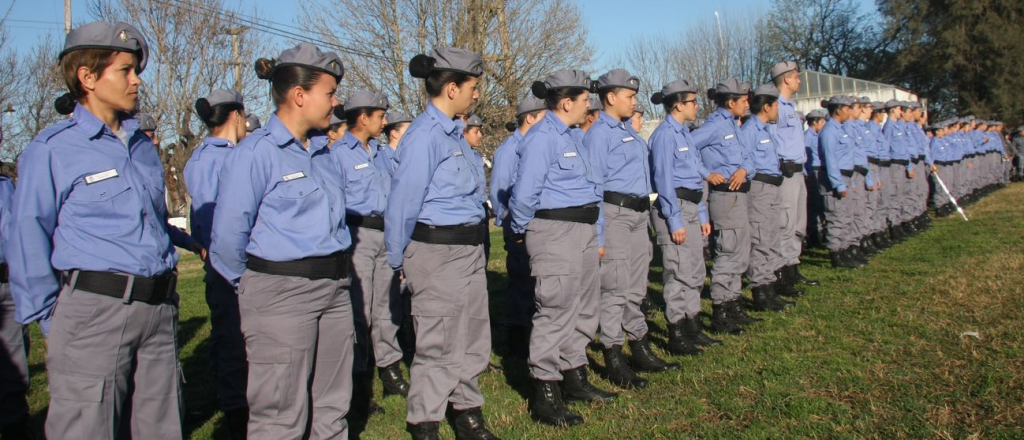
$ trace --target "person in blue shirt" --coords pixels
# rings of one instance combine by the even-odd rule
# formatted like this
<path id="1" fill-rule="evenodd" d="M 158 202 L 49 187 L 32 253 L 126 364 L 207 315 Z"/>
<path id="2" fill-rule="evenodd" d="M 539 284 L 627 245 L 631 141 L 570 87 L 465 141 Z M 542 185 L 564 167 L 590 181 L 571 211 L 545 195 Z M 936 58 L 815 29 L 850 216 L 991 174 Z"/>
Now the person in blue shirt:
<path id="1" fill-rule="evenodd" d="M 868 131 L 864 120 L 870 112 L 870 100 L 866 98 L 851 97 L 853 101 L 853 112 L 851 116 L 843 125 L 844 130 L 853 139 L 852 162 L 853 175 L 851 179 L 852 183 L 852 190 L 848 200 L 851 205 L 850 213 L 852 224 L 850 239 L 854 241 L 851 251 L 855 258 L 866 263 L 871 256 L 879 251 L 865 239 L 868 234 L 868 193 L 877 189 L 873 174 L 868 167 L 867 155 L 868 143 Z"/>
<path id="2" fill-rule="evenodd" d="M 683 79 L 670 82 L 651 96 L 652 104 L 664 106 L 666 118 L 654 131 L 649 140 L 653 190 L 658 193 L 657 205 L 652 207 L 651 220 L 657 235 L 656 240 L 661 249 L 663 261 L 663 293 L 669 338 L 668 351 L 676 355 L 695 355 L 703 352 L 699 347 L 719 345 L 721 341 L 710 338 L 704 333 L 700 315 L 700 294 L 704 285 L 705 274 L 702 238 L 711 234 L 711 226 L 703 196 L 705 181 L 723 182 L 723 176 L 709 172 L 702 162 L 686 123 L 696 119 L 698 111 L 697 88 L 691 81 Z"/>
<path id="3" fill-rule="evenodd" d="M 250 409 L 248 439 L 300 438 L 313 432 L 345 438 L 348 430 L 346 419 L 351 399 L 354 334 L 353 311 L 348 290 L 351 237 L 345 222 L 345 170 L 339 170 L 324 134 L 337 101 L 334 97 L 344 71 L 341 59 L 332 52 L 325 53 L 312 44 L 302 43 L 281 53 L 276 60 L 258 59 L 255 64 L 256 76 L 269 81 L 271 96 L 276 108 L 264 126 L 246 137 L 229 154 L 219 176 L 217 207 L 213 220 L 210 260 L 214 268 L 237 289 L 249 368 L 247 397 Z"/>
<path id="4" fill-rule="evenodd" d="M 804 168 L 806 187 L 808 196 L 807 219 L 807 228 L 806 235 L 812 247 L 820 247 L 823 242 L 824 224 L 825 226 L 823 192 L 818 177 L 821 165 L 819 143 L 819 134 L 826 122 L 827 114 L 824 109 L 816 109 L 806 113 L 805 120 L 807 127 L 804 133 L 805 150 L 808 158 Z"/>
<path id="5" fill-rule="evenodd" d="M 521 157 L 509 204 L 514 242 L 525 244 L 530 256 L 531 273 L 536 279 L 536 311 L 533 316 L 528 363 L 534 385 L 529 404 L 530 415 L 538 422 L 552 425 L 571 426 L 583 423 L 583 418 L 566 407 L 562 399 L 573 401 L 610 401 L 618 395 L 594 387 L 588 381 L 586 347 L 592 341 L 597 330 L 600 303 L 599 250 L 601 239 L 597 225 L 601 216 L 602 182 L 583 143 L 582 131 L 570 128 L 585 121 L 589 106 L 590 90 L 597 90 L 585 72 L 565 69 L 550 75 L 532 86 L 533 95 L 545 100 L 547 113 L 527 134 L 520 147 Z"/>
<path id="6" fill-rule="evenodd" d="M 917 172 L 912 180 L 912 190 L 909 197 L 912 202 L 910 212 L 912 216 L 910 223 L 913 233 L 918 234 L 924 231 L 930 225 L 930 218 L 927 214 L 928 208 L 929 176 L 929 141 L 922 126 L 925 122 L 925 117 L 922 111 L 922 106 L 916 101 L 909 101 L 905 112 L 907 132 L 909 136 L 911 151 L 911 161 L 920 172 Z"/>
<path id="7" fill-rule="evenodd" d="M 954 181 L 953 176 L 954 153 L 947 136 L 950 131 L 950 124 L 947 120 L 934 124 L 934 134 L 930 142 L 930 156 L 933 161 L 932 168 L 932 177 L 936 180 L 932 194 L 932 201 L 936 211 L 936 216 L 945 217 L 956 211 L 950 199 L 950 195 L 943 191 L 938 181 L 941 180 L 948 187 Z"/>
<path id="8" fill-rule="evenodd" d="M 630 388 L 638 386 L 638 378 L 631 367 L 644 372 L 654 372 L 678 369 L 678 364 L 659 359 L 650 348 L 646 319 L 640 307 L 647 290 L 647 271 L 653 252 L 649 236 L 649 218 L 651 182 L 648 146 L 625 120 L 630 120 L 637 103 L 636 95 L 640 85 L 639 79 L 623 69 L 613 69 L 597 79 L 598 92 L 603 108 L 583 140 L 599 180 L 604 182 L 603 223 L 598 224 L 599 231 L 603 232 L 604 241 L 599 250 L 604 250 L 600 266 L 601 290 L 599 325 L 609 381 L 619 386 Z M 623 358 L 622 347 L 628 338 L 632 356 L 629 363 Z"/>
<path id="9" fill-rule="evenodd" d="M 138 76 L 147 65 L 149 49 L 140 31 L 125 23 L 91 22 L 69 32 L 59 58 L 59 68 L 69 92 L 56 102 L 60 113 L 71 110 L 71 116 L 44 129 L 25 149 L 18 162 L 19 185 L 14 194 L 8 230 L 1 230 L 16 310 L 15 321 L 25 324 L 38 320 L 48 341 L 47 368 L 50 401 L 45 429 L 50 438 L 113 438 L 113 431 L 124 428 L 134 438 L 181 439 L 183 412 L 181 402 L 176 330 L 178 314 L 175 269 L 178 259 L 174 244 L 183 242 L 177 229 L 167 227 L 163 167 L 152 141 L 139 130 L 139 121 L 129 116 L 137 107 L 141 82 Z"/>
<path id="10" fill-rule="evenodd" d="M 397 147 L 402 137 L 413 119 L 408 113 L 397 111 L 389 111 L 385 116 L 387 123 L 384 129 L 384 133 L 388 142 L 383 145 L 387 148 L 381 148 L 381 152 L 390 163 L 389 170 L 392 174 L 397 167 Z"/>
<path id="11" fill-rule="evenodd" d="M 29 407 L 27 399 L 27 393 L 29 385 L 29 374 L 25 342 L 26 334 L 25 326 L 15 320 L 16 310 L 9 282 L 9 270 L 4 250 L 7 246 L 11 229 L 11 206 L 14 189 L 12 181 L 6 175 L 0 175 L 0 350 L 5 359 L 0 364 L 0 434 L 3 438 L 22 439 L 29 439 Z"/>
<path id="12" fill-rule="evenodd" d="M 854 229 L 851 198 L 854 190 L 853 178 L 855 138 L 848 133 L 844 124 L 854 117 L 854 98 L 848 96 L 836 95 L 821 103 L 828 111 L 830 116 L 819 136 L 822 166 L 819 177 L 823 187 L 827 233 L 826 237 L 827 245 L 833 267 L 854 268 L 865 264 L 853 256 L 852 249 L 857 243 L 858 238 Z"/>
<path id="13" fill-rule="evenodd" d="M 491 343 L 482 230 L 485 171 L 464 138 L 462 127 L 453 120 L 456 114 L 466 114 L 479 98 L 478 84 L 483 73 L 483 60 L 479 54 L 460 48 L 436 48 L 428 54 L 416 55 L 408 65 L 412 77 L 423 79 L 429 101 L 424 111 L 410 124 L 398 147 L 398 166 L 392 180 L 392 189 L 385 212 L 385 237 L 390 267 L 404 275 L 411 293 L 412 314 L 416 329 L 416 354 L 412 366 L 408 401 L 407 428 L 414 439 L 434 439 L 450 405 L 457 436 L 461 438 L 495 438 L 486 428 L 481 410 L 484 400 L 478 384 L 479 375 L 488 367 Z"/>
<path id="14" fill-rule="evenodd" d="M 889 240 L 888 227 L 889 203 L 891 190 L 890 186 L 891 173 L 889 169 L 891 165 L 891 151 L 882 130 L 882 125 L 886 119 L 885 104 L 881 102 L 871 102 L 866 121 L 865 136 L 868 141 L 867 153 L 869 165 L 869 169 L 872 173 L 878 188 L 868 193 L 869 206 L 871 210 L 869 224 L 871 232 L 871 239 L 875 247 L 879 249 L 887 249 L 894 244 Z"/>
<path id="15" fill-rule="evenodd" d="M 531 95 L 522 99 L 516 107 L 516 122 L 510 122 L 506 127 L 511 129 L 512 133 L 497 149 L 494 154 L 490 185 L 490 200 L 495 216 L 495 225 L 502 228 L 506 253 L 506 265 L 508 276 L 508 286 L 506 290 L 504 321 L 506 336 L 507 355 L 516 358 L 528 359 L 530 330 L 535 309 L 534 292 L 535 280 L 531 275 L 529 256 L 524 242 L 514 240 L 508 206 L 509 199 L 518 174 L 522 142 L 529 130 L 545 116 L 547 110 L 544 100 Z"/>
<path id="16" fill-rule="evenodd" d="M 903 120 L 904 102 L 897 100 L 888 100 L 886 104 L 887 119 L 883 129 L 883 134 L 889 147 L 890 155 L 890 175 L 887 181 L 889 190 L 889 213 L 890 235 L 892 240 L 898 243 L 903 241 L 907 237 L 908 226 L 904 225 L 905 221 L 909 220 L 906 215 L 909 202 L 907 198 L 910 186 L 910 181 L 915 176 L 908 149 L 909 138 L 906 132 Z"/>
<path id="17" fill-rule="evenodd" d="M 598 118 L 603 107 L 603 105 L 596 93 L 589 96 L 589 104 L 585 119 L 576 126 L 582 133 L 586 133 Z"/>
<path id="18" fill-rule="evenodd" d="M 750 227 L 747 212 L 747 193 L 750 188 L 749 177 L 753 177 L 755 171 L 749 150 L 740 142 L 738 120 L 748 111 L 750 84 L 731 78 L 719 83 L 708 91 L 708 96 L 715 104 L 717 108 L 698 129 L 692 133 L 694 147 L 698 149 L 702 161 L 707 171 L 725 177 L 724 181 L 708 181 L 710 193 L 707 199 L 709 214 L 713 229 L 714 263 L 711 272 L 712 321 L 711 330 L 717 333 L 739 334 L 744 332 L 742 325 L 755 322 L 744 310 L 741 300 L 743 274 L 748 270 L 751 246 Z"/>
<path id="19" fill-rule="evenodd" d="M 195 101 L 196 113 L 210 133 L 192 154 L 184 168 L 184 179 L 191 199 L 190 218 L 192 234 L 204 248 L 209 249 L 211 242 L 211 230 L 217 203 L 220 173 L 232 148 L 247 135 L 245 109 L 242 95 L 238 91 L 219 89 Z M 209 357 L 214 371 L 219 408 L 225 413 L 229 435 L 233 439 L 245 439 L 248 420 L 248 406 L 246 398 L 247 363 L 238 300 L 234 287 L 206 262 L 204 281 L 206 285 L 205 297 L 210 311 L 211 328 Z"/>
<path id="20" fill-rule="evenodd" d="M 484 158 L 480 152 L 484 139 L 482 130 L 483 126 L 483 119 L 478 115 L 473 114 L 463 117 L 462 121 L 464 122 L 463 135 L 471 149 L 471 157 L 474 161 L 475 165 L 482 167 L 490 167 L 491 163 Z M 489 223 L 492 216 L 492 212 L 487 199 L 486 181 L 481 181 L 481 193 L 483 196 L 482 205 L 485 211 L 485 215 L 481 222 L 482 224 L 480 231 L 481 235 L 481 240 L 484 246 L 484 251 L 485 261 L 489 261 L 490 257 L 490 244 Z"/>

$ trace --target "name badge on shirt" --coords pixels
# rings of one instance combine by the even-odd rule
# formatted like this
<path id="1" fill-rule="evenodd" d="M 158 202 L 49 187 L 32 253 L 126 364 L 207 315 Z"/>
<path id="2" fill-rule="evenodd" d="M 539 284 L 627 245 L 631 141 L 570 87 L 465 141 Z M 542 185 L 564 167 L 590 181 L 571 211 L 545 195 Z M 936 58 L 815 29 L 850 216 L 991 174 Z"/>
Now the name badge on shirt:
<path id="1" fill-rule="evenodd" d="M 369 167 L 369 164 L 367 163 L 361 163 L 363 164 L 355 165 L 354 168 L 356 170 L 360 170 Z"/>
<path id="2" fill-rule="evenodd" d="M 565 152 L 567 153 L 563 153 L 563 157 L 577 157 L 577 153 L 575 152 Z"/>
<path id="3" fill-rule="evenodd" d="M 842 138 L 848 138 L 849 136 L 845 134 L 844 135 L 843 133 Z"/>
<path id="4" fill-rule="evenodd" d="M 620 141 L 624 143 L 633 141 L 635 138 L 631 136 L 629 137 L 624 138 Z"/>
<path id="5" fill-rule="evenodd" d="M 764 139 L 759 142 L 761 144 L 765 144 L 770 143 L 770 139 Z"/>
<path id="6" fill-rule="evenodd" d="M 119 175 L 116 169 L 111 169 L 109 170 L 87 176 L 86 175 L 85 180 L 86 184 L 91 184 L 112 178 L 116 177 Z"/>
<path id="7" fill-rule="evenodd" d="M 460 150 L 457 150 L 453 152 L 453 156 L 457 157 L 459 156 L 463 156 L 464 153 Z"/>
<path id="8" fill-rule="evenodd" d="M 297 172 L 285 175 L 282 177 L 283 181 L 288 182 L 294 180 L 301 179 L 306 177 L 305 173 L 301 171 L 300 171 L 298 172 Z"/>
<path id="9" fill-rule="evenodd" d="M 734 138 L 735 136 L 734 134 L 730 134 L 725 136 L 724 135 L 724 140 L 728 140 Z"/>
<path id="10" fill-rule="evenodd" d="M 689 147 L 687 146 L 683 146 L 678 148 L 678 151 L 683 152 L 689 151 Z"/>

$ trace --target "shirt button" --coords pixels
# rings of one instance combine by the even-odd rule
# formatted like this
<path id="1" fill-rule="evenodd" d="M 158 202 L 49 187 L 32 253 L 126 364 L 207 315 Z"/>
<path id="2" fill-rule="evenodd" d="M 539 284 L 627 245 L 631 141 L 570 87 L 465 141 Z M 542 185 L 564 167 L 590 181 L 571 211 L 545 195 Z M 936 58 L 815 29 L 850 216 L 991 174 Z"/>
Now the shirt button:
<path id="1" fill-rule="evenodd" d="M 303 196 L 303 192 L 301 190 L 299 193 L 300 196 Z"/>

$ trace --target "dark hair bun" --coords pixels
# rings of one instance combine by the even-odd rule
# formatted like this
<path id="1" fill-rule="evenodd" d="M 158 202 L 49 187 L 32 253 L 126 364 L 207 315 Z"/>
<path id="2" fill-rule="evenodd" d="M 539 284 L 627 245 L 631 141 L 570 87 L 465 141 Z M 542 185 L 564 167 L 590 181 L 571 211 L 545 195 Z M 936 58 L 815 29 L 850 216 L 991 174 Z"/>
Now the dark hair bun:
<path id="1" fill-rule="evenodd" d="M 198 115 L 204 121 L 208 121 L 213 112 L 213 109 L 206 98 L 198 98 L 195 103 L 194 106 Z"/>
<path id="2" fill-rule="evenodd" d="M 650 101 L 653 104 L 657 105 L 661 105 L 664 101 L 665 95 L 661 92 L 656 92 L 651 96 Z"/>
<path id="3" fill-rule="evenodd" d="M 715 98 L 717 94 L 716 89 L 712 88 L 711 88 L 707 90 L 707 95 L 709 100 L 715 100 Z"/>
<path id="4" fill-rule="evenodd" d="M 827 109 L 828 107 L 828 102 L 827 100 L 823 100 L 820 102 L 820 106 L 823 108 Z"/>
<path id="5" fill-rule="evenodd" d="M 591 80 L 590 85 L 589 92 L 592 93 L 598 93 L 599 91 L 599 85 L 598 81 L 594 80 Z"/>
<path id="6" fill-rule="evenodd" d="M 75 107 L 77 103 L 70 93 L 65 93 L 57 98 L 54 102 L 54 107 L 57 113 L 61 115 L 67 115 L 73 113 Z"/>
<path id="7" fill-rule="evenodd" d="M 531 86 L 531 91 L 534 96 L 540 99 L 546 99 L 548 92 L 546 85 L 541 81 L 535 81 Z"/>
<path id="8" fill-rule="evenodd" d="M 346 120 L 345 109 L 343 104 L 338 104 L 338 105 L 334 107 L 332 111 L 334 116 L 342 120 Z"/>
<path id="9" fill-rule="evenodd" d="M 273 70 L 277 63 L 277 61 L 272 59 L 260 58 L 255 63 L 255 70 L 258 78 L 265 80 L 270 80 Z"/>
<path id="10" fill-rule="evenodd" d="M 409 72 L 411 76 L 415 78 L 426 79 L 433 73 L 436 60 L 435 58 L 422 54 L 418 54 L 411 59 L 409 63 Z"/>
<path id="11" fill-rule="evenodd" d="M 510 132 L 512 132 L 516 130 L 517 126 L 518 125 L 514 122 L 507 122 L 505 125 L 506 130 Z"/>

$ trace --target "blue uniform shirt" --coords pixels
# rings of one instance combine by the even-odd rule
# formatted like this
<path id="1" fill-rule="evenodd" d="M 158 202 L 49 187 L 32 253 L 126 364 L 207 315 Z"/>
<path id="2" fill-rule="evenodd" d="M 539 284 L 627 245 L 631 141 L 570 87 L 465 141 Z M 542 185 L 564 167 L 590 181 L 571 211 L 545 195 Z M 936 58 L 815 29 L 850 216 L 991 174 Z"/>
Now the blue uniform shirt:
<path id="1" fill-rule="evenodd" d="M 368 140 L 369 152 L 354 135 L 347 131 L 344 135 L 331 145 L 331 153 L 346 176 L 344 187 L 345 197 L 345 207 L 347 214 L 361 216 L 382 216 L 385 210 L 391 186 L 391 174 L 387 169 L 389 161 L 380 153 L 380 147 L 372 138 Z"/>
<path id="2" fill-rule="evenodd" d="M 867 154 L 868 144 L 870 141 L 867 137 L 867 127 L 865 121 L 857 119 L 846 122 L 844 125 L 847 129 L 847 133 L 851 135 L 854 139 L 853 162 L 854 166 L 859 166 L 868 169 L 865 183 L 867 187 L 874 187 L 874 176 L 868 167 Z"/>
<path id="3" fill-rule="evenodd" d="M 417 222 L 435 226 L 474 225 L 480 224 L 484 217 L 483 201 L 486 196 L 483 192 L 484 169 L 473 157 L 473 153 L 463 136 L 463 132 L 459 125 L 431 103 L 409 126 L 399 145 L 398 156 L 398 165 L 392 181 L 392 190 L 385 213 L 385 238 L 387 246 L 389 264 L 395 269 L 402 268 L 405 248 L 411 240 L 412 232 Z"/>
<path id="4" fill-rule="evenodd" d="M 12 181 L 6 175 L 0 175 L 0 262 L 7 262 L 4 251 L 8 245 L 12 212 L 12 207 L 14 188 Z"/>
<path id="5" fill-rule="evenodd" d="M 871 137 L 875 145 L 873 148 L 869 149 L 869 157 L 872 157 L 887 161 L 891 159 L 891 150 L 887 140 L 883 132 L 881 125 L 874 121 L 868 121 L 867 125 L 868 129 L 871 133 Z"/>
<path id="6" fill-rule="evenodd" d="M 200 147 L 193 152 L 183 170 L 185 183 L 192 200 L 191 207 L 191 227 L 193 237 L 205 248 L 209 249 L 211 242 L 211 233 L 219 186 L 219 175 L 227 157 L 234 145 L 226 139 L 214 137 L 206 137 Z"/>
<path id="7" fill-rule="evenodd" d="M 819 139 L 819 133 L 812 128 L 807 128 L 804 135 L 805 150 L 807 154 L 808 160 L 805 165 L 805 173 L 809 174 L 814 172 L 813 168 L 821 166 L 820 158 Z"/>
<path id="8" fill-rule="evenodd" d="M 741 127 L 739 136 L 743 145 L 748 150 L 754 166 L 755 174 L 778 176 L 782 175 L 777 153 L 778 147 L 778 142 L 773 133 L 770 125 L 761 121 L 755 114 Z"/>
<path id="9" fill-rule="evenodd" d="M 178 260 L 169 232 L 167 222 L 163 167 L 152 141 L 138 130 L 139 124 L 136 119 L 123 119 L 120 125 L 128 145 L 85 108 L 78 104 L 70 118 L 56 123 L 41 132 L 25 149 L 18 162 L 19 186 L 14 196 L 11 226 L 5 251 L 10 268 L 11 289 L 16 303 L 16 321 L 23 323 L 39 321 L 47 335 L 54 305 L 61 286 L 56 271 L 81 270 L 123 273 L 146 277 L 164 274 L 174 269 Z"/>
<path id="10" fill-rule="evenodd" d="M 520 147 L 521 156 L 518 174 L 509 203 L 512 219 L 512 230 L 517 233 L 523 233 L 538 209 L 554 209 L 599 204 L 603 201 L 603 187 L 598 173 L 591 164 L 579 130 L 574 130 L 567 126 L 552 112 L 547 112 L 544 118 L 527 133 Z M 599 245 L 603 244 L 603 235 L 598 234 Z"/>
<path id="11" fill-rule="evenodd" d="M 853 170 L 853 160 L 854 139 L 846 132 L 841 124 L 834 119 L 829 118 L 819 137 L 819 142 L 821 153 L 821 158 L 830 187 L 836 191 L 841 192 L 847 189 L 841 170 Z"/>
<path id="12" fill-rule="evenodd" d="M 396 150 L 389 145 L 382 144 L 378 144 L 378 148 L 379 154 L 384 163 L 389 174 L 393 175 L 397 167 L 397 162 L 396 158 L 397 154 L 397 150 Z"/>
<path id="13" fill-rule="evenodd" d="M 736 118 L 723 108 L 719 108 L 709 116 L 705 123 L 692 133 L 693 142 L 700 152 L 700 156 L 708 171 L 721 174 L 727 179 L 740 168 L 745 169 L 747 173 L 746 180 L 751 179 L 755 173 L 753 162 L 750 156 L 749 150 L 744 147 L 739 138 Z"/>
<path id="14" fill-rule="evenodd" d="M 230 164 L 221 171 L 217 211 L 223 215 L 214 215 L 210 260 L 217 271 L 229 281 L 236 282 L 246 269 L 247 253 L 269 261 L 282 262 L 328 255 L 348 249 L 352 240 L 345 224 L 345 198 L 344 189 L 346 170 L 340 169 L 328 146 L 329 138 L 318 131 L 307 138 L 308 150 L 300 143 L 274 113 L 265 125 L 243 139 L 227 158 Z"/>
<path id="15" fill-rule="evenodd" d="M 795 104 L 781 95 L 778 100 L 779 104 L 779 109 L 778 120 L 774 127 L 777 137 L 777 154 L 780 159 L 797 163 L 802 164 L 807 161 L 803 131 L 803 124 L 797 116 Z"/>
<path id="16" fill-rule="evenodd" d="M 906 128 L 901 121 L 890 119 L 885 125 L 883 129 L 883 133 L 890 147 L 890 156 L 892 160 L 910 160 L 909 144 L 910 140 L 906 132 Z M 906 165 L 907 172 L 913 170 L 913 163 L 911 162 Z"/>
<path id="17" fill-rule="evenodd" d="M 674 189 L 681 187 L 696 191 L 703 191 L 703 182 L 710 174 L 704 165 L 694 144 L 688 128 L 670 115 L 655 129 L 650 138 L 651 160 L 654 178 L 653 183 L 654 190 L 659 194 L 658 201 L 661 216 L 667 220 L 670 233 L 686 227 Z M 706 203 L 702 201 L 699 206 L 700 223 L 709 223 Z"/>
<path id="18" fill-rule="evenodd" d="M 604 190 L 640 197 L 647 197 L 652 193 L 650 173 L 649 150 L 646 144 L 630 125 L 614 118 L 601 110 L 598 118 L 584 137 L 584 145 L 590 155 L 591 161 L 601 180 L 604 184 Z"/>
<path id="19" fill-rule="evenodd" d="M 507 223 L 505 217 L 509 214 L 508 205 L 512 189 L 515 184 L 520 157 L 519 149 L 524 137 L 517 128 L 498 148 L 494 154 L 490 185 L 490 200 L 496 219 L 495 226 L 503 226 Z"/>

